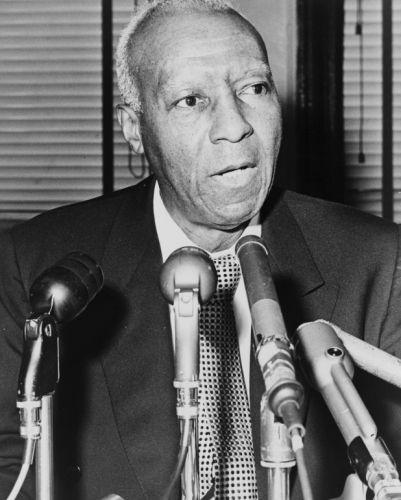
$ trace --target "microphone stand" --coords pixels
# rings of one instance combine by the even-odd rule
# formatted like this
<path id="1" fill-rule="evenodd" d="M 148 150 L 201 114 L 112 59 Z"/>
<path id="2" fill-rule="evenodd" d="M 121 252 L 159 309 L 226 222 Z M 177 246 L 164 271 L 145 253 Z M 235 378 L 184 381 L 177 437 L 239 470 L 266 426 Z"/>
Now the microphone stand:
<path id="1" fill-rule="evenodd" d="M 41 500 L 53 500 L 54 496 L 53 451 L 53 397 L 59 377 L 59 341 L 56 323 L 50 314 L 45 313 L 35 318 L 28 319 L 25 324 L 24 333 L 24 347 L 18 385 L 17 406 L 20 410 L 21 420 L 20 432 L 23 439 L 36 441 L 36 499 Z"/>
<path id="2" fill-rule="evenodd" d="M 53 417 L 53 394 L 42 396 L 41 405 L 41 435 L 36 450 L 36 495 L 38 499 L 46 499 L 51 500 L 54 494 L 53 475 Z"/>
<path id="3" fill-rule="evenodd" d="M 274 413 L 270 409 L 266 393 L 262 396 L 261 403 L 261 409 L 260 413 L 261 417 L 261 465 L 267 470 L 267 499 L 280 500 L 288 500 L 290 497 L 290 487 L 289 482 L 291 469 L 296 465 L 295 455 L 292 449 L 286 426 L 275 417 Z"/>
<path id="4" fill-rule="evenodd" d="M 199 383 L 198 374 L 199 370 L 198 335 L 199 291 L 195 288 L 191 290 L 176 290 L 174 296 L 175 326 L 175 339 L 176 359 L 181 359 L 180 369 L 176 371 L 176 375 L 173 384 L 177 391 L 177 416 L 179 420 L 183 446 L 187 447 L 187 452 L 183 469 L 181 475 L 182 497 L 187 500 L 199 500 L 198 444 L 198 399 Z"/>

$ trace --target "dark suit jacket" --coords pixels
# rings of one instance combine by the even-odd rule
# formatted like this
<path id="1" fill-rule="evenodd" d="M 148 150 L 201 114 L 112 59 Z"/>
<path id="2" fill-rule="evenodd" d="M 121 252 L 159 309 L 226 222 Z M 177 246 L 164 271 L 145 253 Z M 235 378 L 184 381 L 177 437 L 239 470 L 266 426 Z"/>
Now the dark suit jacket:
<path id="1" fill-rule="evenodd" d="M 158 283 L 162 261 L 153 218 L 152 204 L 153 180 L 149 179 L 139 185 L 109 196 L 53 211 L 15 228 L 0 238 L 0 497 L 5 498 L 10 490 L 19 466 L 22 443 L 18 435 L 18 417 L 15 405 L 24 320 L 29 316 L 29 289 L 38 274 L 70 251 L 82 250 L 101 264 L 105 275 L 105 287 L 81 316 L 61 330 L 61 379 L 56 393 L 55 436 L 56 499 L 97 500 L 109 493 L 117 493 L 125 499 L 156 499 L 161 497 L 175 464 L 179 435 L 175 410 L 175 390 L 172 385 L 173 361 L 168 307 L 160 293 Z M 290 333 L 302 322 L 322 318 L 333 321 L 344 330 L 401 356 L 399 299 L 400 289 L 397 272 L 399 235 L 397 226 L 348 208 L 291 193 L 273 190 L 263 210 L 263 236 L 269 249 L 273 273 L 285 319 Z M 340 495 L 348 469 L 343 441 L 319 395 L 310 390 L 306 406 L 306 456 L 316 500 Z M 391 450 L 401 465 L 401 443 L 398 421 L 401 410 L 401 393 L 358 373 L 356 382 Z M 259 369 L 251 362 L 251 393 L 256 456 L 259 455 L 258 427 L 259 403 L 262 387 Z M 265 498 L 265 472 L 258 468 L 260 498 Z M 292 499 L 301 499 L 299 487 L 294 476 Z M 25 486 L 32 491 L 32 476 Z"/>

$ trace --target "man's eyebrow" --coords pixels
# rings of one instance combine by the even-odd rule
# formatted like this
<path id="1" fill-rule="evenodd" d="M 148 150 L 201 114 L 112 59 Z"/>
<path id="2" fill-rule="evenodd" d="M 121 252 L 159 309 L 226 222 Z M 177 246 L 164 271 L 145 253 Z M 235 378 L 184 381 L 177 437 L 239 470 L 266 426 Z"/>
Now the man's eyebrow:
<path id="1" fill-rule="evenodd" d="M 245 72 L 245 76 L 251 76 L 255 74 L 259 74 L 262 73 L 269 77 L 269 79 L 272 75 L 270 67 L 267 63 L 261 62 L 256 65 L 250 68 Z"/>

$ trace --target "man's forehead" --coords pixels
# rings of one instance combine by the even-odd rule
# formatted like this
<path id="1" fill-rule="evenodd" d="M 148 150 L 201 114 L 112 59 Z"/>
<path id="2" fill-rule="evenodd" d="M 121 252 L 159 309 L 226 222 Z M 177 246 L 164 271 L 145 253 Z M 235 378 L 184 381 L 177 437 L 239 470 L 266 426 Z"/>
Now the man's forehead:
<path id="1" fill-rule="evenodd" d="M 251 26 L 239 16 L 219 13 L 202 13 L 197 16 L 193 13 L 186 13 L 159 19 L 145 30 L 141 37 L 141 42 L 137 48 L 141 67 L 154 70 L 158 67 L 167 65 L 171 68 L 201 63 L 215 68 L 219 65 L 232 59 L 246 65 L 248 59 L 258 59 L 262 62 L 267 63 L 265 47 Z"/>
<path id="2" fill-rule="evenodd" d="M 176 58 L 170 58 L 164 62 L 166 63 L 159 67 L 157 78 L 159 88 L 166 86 L 173 87 L 181 87 L 187 85 L 203 84 L 208 82 L 213 83 L 217 80 L 234 81 L 255 76 L 262 77 L 270 74 L 270 68 L 266 61 L 260 58 L 246 55 L 230 59 L 220 58 L 220 53 L 218 56 L 205 59 L 196 57 Z"/>
<path id="3" fill-rule="evenodd" d="M 156 36 L 151 39 L 147 37 L 149 43 L 142 45 L 141 70 L 142 76 L 149 82 L 149 77 L 159 86 L 171 81 L 187 80 L 189 75 L 193 79 L 205 77 L 237 79 L 251 73 L 270 73 L 264 46 L 245 22 L 240 18 L 229 16 L 217 16 L 203 15 L 195 21 L 194 17 L 190 15 L 178 17 L 176 25 L 172 17 L 152 28 L 158 28 Z"/>

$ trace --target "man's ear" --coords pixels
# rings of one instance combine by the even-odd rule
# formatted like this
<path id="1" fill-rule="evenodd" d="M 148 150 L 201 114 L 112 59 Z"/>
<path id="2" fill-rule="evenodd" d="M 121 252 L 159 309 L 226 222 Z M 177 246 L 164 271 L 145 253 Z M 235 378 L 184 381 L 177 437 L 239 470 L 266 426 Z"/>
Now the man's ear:
<path id="1" fill-rule="evenodd" d="M 139 116 L 130 106 L 120 104 L 116 106 L 117 117 L 120 125 L 125 139 L 132 149 L 136 154 L 140 154 L 144 153 L 140 129 Z"/>

